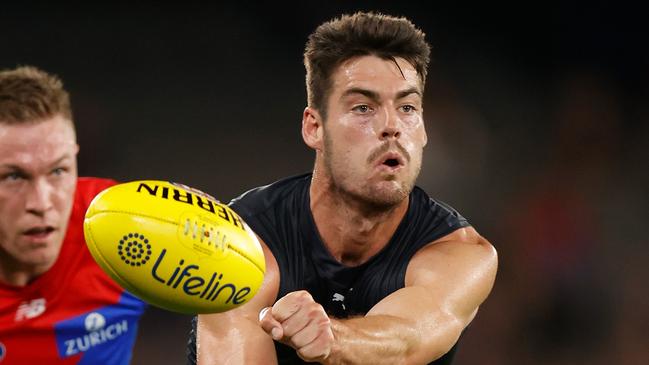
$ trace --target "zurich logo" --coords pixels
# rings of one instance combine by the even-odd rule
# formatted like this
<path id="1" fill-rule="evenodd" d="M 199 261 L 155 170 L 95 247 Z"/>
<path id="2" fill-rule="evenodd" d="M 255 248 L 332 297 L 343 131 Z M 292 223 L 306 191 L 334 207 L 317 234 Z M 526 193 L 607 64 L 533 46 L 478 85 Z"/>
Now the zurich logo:
<path id="1" fill-rule="evenodd" d="M 85 319 L 85 327 L 88 332 L 92 332 L 97 331 L 104 327 L 106 323 L 105 317 L 99 313 L 95 312 L 91 312 Z"/>
<path id="2" fill-rule="evenodd" d="M 0 361 L 1 363 L 6 354 L 6 349 L 5 345 L 1 342 L 0 343 Z"/>

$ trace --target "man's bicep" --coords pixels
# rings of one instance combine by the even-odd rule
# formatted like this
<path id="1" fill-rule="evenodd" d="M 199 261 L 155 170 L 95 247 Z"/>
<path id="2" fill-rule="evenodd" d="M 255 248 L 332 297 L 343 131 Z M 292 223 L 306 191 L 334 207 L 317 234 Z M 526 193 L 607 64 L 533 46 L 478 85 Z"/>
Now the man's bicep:
<path id="1" fill-rule="evenodd" d="M 413 257 L 408 265 L 405 281 L 405 287 L 385 298 L 374 307 L 368 314 L 386 314 L 409 317 L 416 320 L 416 316 L 432 311 L 440 311 L 456 316 L 467 324 L 473 317 L 477 308 L 488 295 L 494 282 L 497 263 L 497 256 L 491 244 L 483 238 L 471 227 L 461 228 L 422 248 Z"/>
<path id="2" fill-rule="evenodd" d="M 441 309 L 449 311 L 458 316 L 468 324 L 475 314 L 476 309 L 486 298 L 492 289 L 497 268 L 497 253 L 491 244 L 484 238 L 477 233 L 473 227 L 463 227 L 445 236 L 423 248 L 414 256 L 409 264 L 406 276 L 406 286 L 418 286 L 426 288 Z"/>
<path id="3" fill-rule="evenodd" d="M 275 364 L 276 362 L 273 340 L 263 331 L 259 324 L 258 316 L 261 309 L 272 305 L 276 298 L 279 285 L 279 273 L 277 264 L 272 254 L 265 244 L 260 241 L 264 250 L 266 265 L 266 273 L 261 287 L 254 297 L 247 303 L 237 308 L 222 313 L 199 315 L 197 327 L 197 352 L 198 364 Z"/>
<path id="4" fill-rule="evenodd" d="M 401 331 L 412 331 L 417 334 L 413 349 L 412 358 L 414 362 L 420 362 L 426 359 L 437 358 L 448 352 L 457 341 L 461 333 L 474 317 L 478 307 L 484 300 L 490 291 L 494 281 L 497 263 L 496 253 L 491 244 L 477 234 L 473 228 L 466 226 L 420 249 L 410 261 L 406 274 L 405 287 L 387 296 L 373 307 L 366 315 L 366 319 L 377 318 L 383 323 L 398 323 Z"/>

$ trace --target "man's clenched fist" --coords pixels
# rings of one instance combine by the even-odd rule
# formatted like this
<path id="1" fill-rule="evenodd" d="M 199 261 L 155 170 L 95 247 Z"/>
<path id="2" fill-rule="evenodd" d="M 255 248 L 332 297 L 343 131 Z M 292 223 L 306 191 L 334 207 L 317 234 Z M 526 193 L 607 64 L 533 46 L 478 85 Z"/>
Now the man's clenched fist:
<path id="1" fill-rule="evenodd" d="M 314 301 L 313 297 L 306 291 L 296 291 L 288 294 L 277 301 L 273 306 L 262 309 L 259 315 L 261 328 L 275 340 L 290 346 L 296 350 L 298 355 L 305 361 L 323 361 L 329 357 L 334 343 L 334 336 L 332 330 L 332 322 L 321 305 Z"/>

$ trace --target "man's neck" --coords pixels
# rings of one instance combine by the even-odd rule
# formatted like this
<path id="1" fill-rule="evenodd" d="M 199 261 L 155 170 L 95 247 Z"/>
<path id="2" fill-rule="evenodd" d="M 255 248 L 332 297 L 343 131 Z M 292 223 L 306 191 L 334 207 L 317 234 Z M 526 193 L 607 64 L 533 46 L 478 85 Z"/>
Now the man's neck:
<path id="1" fill-rule="evenodd" d="M 13 286 L 22 287 L 27 285 L 49 269 L 44 267 L 31 267 L 27 268 L 23 267 L 19 267 L 13 262 L 6 262 L 8 261 L 0 258 L 0 282 Z"/>
<path id="2" fill-rule="evenodd" d="M 312 181 L 310 189 L 310 207 L 317 228 L 323 242 L 334 258 L 347 266 L 356 266 L 365 262 L 387 245 L 405 214 L 408 207 L 408 198 L 391 207 L 378 210 L 366 203 L 361 202 L 348 196 L 344 196 L 340 191 L 332 191 L 331 186 L 321 181 Z"/>

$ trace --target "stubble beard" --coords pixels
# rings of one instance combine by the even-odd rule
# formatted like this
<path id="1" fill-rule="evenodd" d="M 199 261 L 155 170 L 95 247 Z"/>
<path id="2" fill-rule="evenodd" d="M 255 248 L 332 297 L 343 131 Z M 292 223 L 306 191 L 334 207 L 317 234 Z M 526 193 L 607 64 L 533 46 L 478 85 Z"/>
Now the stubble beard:
<path id="1" fill-rule="evenodd" d="M 419 174 L 420 166 L 417 166 L 416 170 L 412 176 L 406 177 L 405 181 L 400 181 L 397 176 L 391 176 L 378 183 L 372 184 L 361 176 L 356 175 L 350 168 L 345 161 L 336 161 L 333 155 L 333 144 L 330 138 L 325 134 L 324 167 L 330 182 L 330 190 L 347 201 L 355 202 L 361 206 L 365 210 L 373 212 L 383 212 L 391 210 L 402 201 L 407 198 L 414 187 L 416 178 Z"/>

